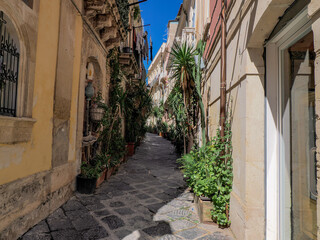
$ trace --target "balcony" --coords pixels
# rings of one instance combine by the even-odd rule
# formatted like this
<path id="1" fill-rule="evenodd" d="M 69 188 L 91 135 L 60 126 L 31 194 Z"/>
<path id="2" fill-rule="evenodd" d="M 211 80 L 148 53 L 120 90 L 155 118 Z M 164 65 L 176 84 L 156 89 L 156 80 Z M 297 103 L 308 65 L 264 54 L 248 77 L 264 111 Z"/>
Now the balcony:
<path id="1" fill-rule="evenodd" d="M 140 70 L 140 66 L 139 55 L 137 51 L 136 50 L 132 51 L 132 48 L 124 46 L 123 45 L 120 49 L 119 62 L 123 67 L 128 76 L 132 78 L 139 79 L 141 78 Z"/>
<path id="2" fill-rule="evenodd" d="M 120 42 L 126 39 L 127 34 L 121 17 L 115 0 L 107 0 L 109 1 L 101 0 L 84 0 L 84 6 L 86 18 L 88 23 L 96 36 L 98 37 L 105 47 L 107 51 L 114 47 L 119 46 Z"/>
<path id="3" fill-rule="evenodd" d="M 196 39 L 195 32 L 195 28 L 194 28 L 187 27 L 182 30 L 181 42 L 185 43 L 185 42 L 193 46 L 196 46 Z"/>

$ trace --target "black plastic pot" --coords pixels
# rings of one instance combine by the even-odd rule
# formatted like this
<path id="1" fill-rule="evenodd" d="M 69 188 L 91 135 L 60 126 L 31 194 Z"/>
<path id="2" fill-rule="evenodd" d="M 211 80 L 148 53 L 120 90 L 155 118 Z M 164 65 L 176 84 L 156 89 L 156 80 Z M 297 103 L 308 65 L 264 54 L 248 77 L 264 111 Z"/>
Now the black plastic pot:
<path id="1" fill-rule="evenodd" d="M 123 47 L 123 52 L 126 53 L 131 53 L 131 48 L 129 47 Z"/>
<path id="2" fill-rule="evenodd" d="M 88 194 L 93 194 L 96 188 L 96 186 L 97 178 L 91 179 L 85 178 L 80 175 L 78 175 L 77 178 L 77 190 L 79 193 Z"/>

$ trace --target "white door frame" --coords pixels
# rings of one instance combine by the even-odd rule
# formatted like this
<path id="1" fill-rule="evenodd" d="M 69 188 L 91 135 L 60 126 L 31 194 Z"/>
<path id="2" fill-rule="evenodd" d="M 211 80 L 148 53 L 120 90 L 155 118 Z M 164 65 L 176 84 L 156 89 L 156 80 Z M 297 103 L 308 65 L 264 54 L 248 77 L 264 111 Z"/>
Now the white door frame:
<path id="1" fill-rule="evenodd" d="M 289 23 L 274 37 L 266 44 L 266 87 L 265 110 L 265 130 L 266 134 L 265 145 L 265 171 L 266 193 L 266 240 L 284 240 L 283 236 L 285 227 L 284 224 L 284 209 L 280 207 L 284 204 L 285 173 L 287 161 L 290 161 L 290 158 L 286 158 L 284 152 L 284 143 L 291 140 L 282 135 L 282 112 L 290 113 L 286 109 L 282 109 L 283 60 L 283 51 L 292 45 L 292 44 L 311 31 L 311 23 L 307 13 L 307 7 Z"/>

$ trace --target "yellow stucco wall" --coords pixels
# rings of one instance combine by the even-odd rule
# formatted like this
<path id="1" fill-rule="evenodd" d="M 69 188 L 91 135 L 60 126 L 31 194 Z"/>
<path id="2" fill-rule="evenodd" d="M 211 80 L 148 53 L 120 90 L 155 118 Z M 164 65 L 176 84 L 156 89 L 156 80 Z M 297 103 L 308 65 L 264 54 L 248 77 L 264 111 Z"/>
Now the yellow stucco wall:
<path id="1" fill-rule="evenodd" d="M 0 170 L 0 185 L 31 175 L 35 173 L 51 169 L 52 145 L 52 125 L 53 109 L 54 87 L 56 71 L 56 66 L 58 41 L 60 10 L 60 0 L 51 0 L 49 1 L 40 1 L 39 18 L 36 58 L 36 64 L 34 85 L 33 106 L 33 111 L 32 116 L 36 121 L 33 127 L 31 141 L 24 143 L 6 145 L 0 144 L 0 159 L 6 162 Z"/>
<path id="2" fill-rule="evenodd" d="M 79 82 L 80 76 L 81 56 L 82 38 L 83 26 L 83 22 L 81 16 L 77 16 L 76 18 L 75 29 L 75 44 L 74 49 L 75 53 L 74 56 L 73 75 L 72 94 L 70 118 L 70 122 L 69 143 L 69 152 L 68 161 L 75 161 L 76 159 L 76 148 L 77 126 L 77 118 L 78 104 Z"/>

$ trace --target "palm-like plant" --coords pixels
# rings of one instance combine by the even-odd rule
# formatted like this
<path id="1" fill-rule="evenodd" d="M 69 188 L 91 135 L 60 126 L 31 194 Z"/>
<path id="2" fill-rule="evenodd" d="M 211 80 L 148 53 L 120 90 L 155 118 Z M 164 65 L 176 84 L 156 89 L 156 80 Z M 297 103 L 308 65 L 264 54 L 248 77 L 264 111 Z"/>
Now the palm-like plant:
<path id="1" fill-rule="evenodd" d="M 206 145 L 205 128 L 205 112 L 203 103 L 202 99 L 201 88 L 202 70 L 201 69 L 201 59 L 203 55 L 205 48 L 205 43 L 200 40 L 197 45 L 196 52 L 197 56 L 196 54 L 197 61 L 199 63 L 194 65 L 193 73 L 193 77 L 195 81 L 196 91 L 198 96 L 198 100 L 201 112 L 201 118 L 202 136 L 202 143 L 204 147 Z"/>
<path id="2" fill-rule="evenodd" d="M 187 122 L 189 126 L 188 127 L 188 139 L 189 137 L 188 146 L 188 152 L 190 151 L 193 143 L 193 125 L 192 127 L 191 122 L 190 116 L 192 116 L 192 112 L 193 108 L 192 103 L 192 97 L 194 94 L 195 83 L 193 75 L 195 64 L 194 57 L 196 53 L 195 49 L 187 43 L 177 44 L 179 43 L 175 42 L 172 49 L 171 54 L 171 69 L 173 74 L 173 78 L 179 83 L 182 90 L 184 105 L 184 109 L 186 113 Z M 184 153 L 186 153 L 186 146 L 184 146 Z"/>
<path id="3" fill-rule="evenodd" d="M 173 78 L 177 80 L 180 84 L 183 91 L 183 95 L 185 107 L 188 108 L 190 104 L 192 95 L 193 89 L 195 85 L 193 77 L 193 69 L 195 65 L 194 57 L 195 55 L 195 51 L 192 46 L 188 45 L 187 43 L 183 43 L 180 45 L 176 42 L 175 42 L 172 49 L 171 56 L 171 69 L 173 73 Z"/>
<path id="4" fill-rule="evenodd" d="M 188 152 L 191 148 L 193 143 L 194 128 L 191 123 L 193 118 L 193 125 L 197 124 L 196 123 L 196 119 L 198 115 L 199 107 L 200 109 L 201 117 L 202 141 L 203 145 L 206 145 L 205 128 L 205 114 L 201 91 L 201 82 L 202 76 L 201 63 L 201 59 L 205 48 L 205 44 L 200 40 L 196 48 L 185 43 L 179 44 L 176 42 L 174 43 L 171 54 L 171 69 L 173 73 L 173 77 L 177 82 L 176 86 L 182 90 L 183 100 L 184 106 L 184 110 L 186 114 L 186 119 L 188 123 L 188 134 L 189 138 L 188 145 Z M 195 58 L 198 62 L 196 64 Z M 174 98 L 170 99 L 174 101 Z"/>

